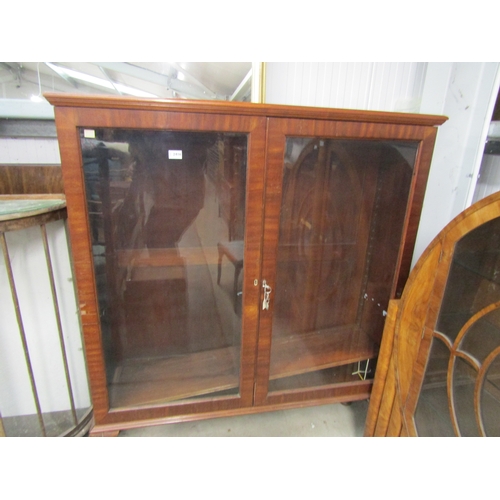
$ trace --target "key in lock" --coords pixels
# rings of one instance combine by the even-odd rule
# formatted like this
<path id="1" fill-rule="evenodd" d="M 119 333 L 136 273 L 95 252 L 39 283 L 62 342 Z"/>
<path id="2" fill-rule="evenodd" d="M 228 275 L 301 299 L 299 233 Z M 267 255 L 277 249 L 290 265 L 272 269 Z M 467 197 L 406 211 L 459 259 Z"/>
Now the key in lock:
<path id="1" fill-rule="evenodd" d="M 270 294 L 272 290 L 270 286 L 266 284 L 268 283 L 264 279 L 263 282 L 262 286 L 264 290 L 264 295 L 263 299 L 262 308 L 264 310 L 268 310 L 269 308 L 270 298 Z"/>

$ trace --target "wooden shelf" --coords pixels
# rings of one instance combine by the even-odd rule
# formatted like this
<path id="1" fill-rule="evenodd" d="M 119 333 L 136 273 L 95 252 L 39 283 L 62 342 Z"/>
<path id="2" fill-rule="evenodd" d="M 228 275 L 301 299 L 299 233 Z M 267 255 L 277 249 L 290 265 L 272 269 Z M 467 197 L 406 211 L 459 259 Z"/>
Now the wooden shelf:
<path id="1" fill-rule="evenodd" d="M 362 380 L 356 372 L 358 368 L 357 363 L 352 363 L 343 365 L 305 373 L 298 375 L 289 377 L 277 378 L 270 381 L 268 389 L 270 393 L 296 392 L 305 389 L 322 389 L 327 386 L 354 384 L 359 384 Z"/>
<path id="2" fill-rule="evenodd" d="M 237 346 L 218 349 L 166 358 L 132 359 L 126 360 L 116 369 L 114 378 L 109 388 L 111 408 L 129 407 L 165 403 L 213 393 L 225 390 L 237 388 L 239 383 L 239 371 Z"/>
<path id="3" fill-rule="evenodd" d="M 372 358 L 376 355 L 377 350 L 373 341 L 356 326 L 342 327 L 310 332 L 286 337 L 278 337 L 274 339 L 271 351 L 271 360 L 270 379 L 276 379 L 347 364 Z"/>
<path id="4" fill-rule="evenodd" d="M 166 403 L 237 388 L 239 383 L 238 347 L 223 348 L 166 358 L 128 359 L 116 369 L 114 379 L 109 386 L 111 408 L 128 407 Z M 362 331 L 355 327 L 350 326 L 278 338 L 273 342 L 270 380 L 319 371 L 328 368 L 345 365 L 372 358 L 376 355 L 375 345 Z"/>
<path id="5" fill-rule="evenodd" d="M 217 246 L 212 247 L 202 248 L 191 248 L 184 247 L 176 248 L 168 248 L 132 250 L 117 251 L 118 266 L 122 267 L 127 267 L 132 264 L 135 267 L 166 267 L 184 265 L 199 265 L 212 264 L 216 265 L 218 261 L 218 255 Z"/>

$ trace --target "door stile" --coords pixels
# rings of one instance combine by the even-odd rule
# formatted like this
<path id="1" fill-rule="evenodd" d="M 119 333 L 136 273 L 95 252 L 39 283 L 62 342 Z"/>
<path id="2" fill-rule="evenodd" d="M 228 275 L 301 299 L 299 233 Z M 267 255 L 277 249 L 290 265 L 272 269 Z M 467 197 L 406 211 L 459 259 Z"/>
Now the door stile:
<path id="1" fill-rule="evenodd" d="M 272 290 L 275 286 L 278 242 L 279 234 L 280 210 L 282 199 L 283 160 L 285 149 L 285 128 L 287 121 L 280 119 L 268 119 L 267 137 L 266 166 L 264 201 L 265 210 L 263 224 L 263 238 L 261 271 L 259 308 L 260 312 L 255 385 L 255 405 L 264 405 L 267 399 L 270 368 L 272 333 L 272 325 L 274 305 Z M 269 308 L 263 310 L 263 302 L 264 296 L 263 279 L 271 288 Z"/>
<path id="2" fill-rule="evenodd" d="M 266 118 L 253 118 L 254 125 L 249 135 L 248 146 L 248 163 L 247 174 L 245 246 L 244 251 L 243 286 L 242 329 L 242 344 L 240 370 L 240 387 L 241 405 L 245 407 L 253 406 L 256 382 L 255 377 L 260 311 L 260 292 L 262 256 L 264 215 L 262 209 L 264 201 L 266 166 L 266 141 L 267 129 Z"/>

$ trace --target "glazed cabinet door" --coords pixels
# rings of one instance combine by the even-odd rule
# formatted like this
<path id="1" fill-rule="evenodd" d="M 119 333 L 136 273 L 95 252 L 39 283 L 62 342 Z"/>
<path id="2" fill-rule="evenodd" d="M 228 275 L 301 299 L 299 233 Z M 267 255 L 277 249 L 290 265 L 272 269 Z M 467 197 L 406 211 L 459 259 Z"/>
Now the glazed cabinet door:
<path id="1" fill-rule="evenodd" d="M 81 308 L 97 426 L 102 428 L 126 421 L 173 417 L 181 414 L 229 410 L 252 405 L 258 313 L 259 289 L 253 282 L 259 278 L 265 138 L 264 118 L 151 111 L 102 110 L 58 108 L 58 121 L 65 124 L 60 137 L 72 232 Z"/>
<path id="2" fill-rule="evenodd" d="M 408 230 L 418 218 L 419 210 L 415 187 L 427 172 L 418 171 L 422 158 L 429 153 L 426 135 L 422 128 L 409 126 L 393 127 L 378 124 L 274 119 L 269 122 L 262 284 L 263 299 L 260 322 L 256 398 L 256 404 L 292 404 L 307 399 L 354 400 L 368 397 L 372 383 L 370 379 L 381 338 L 389 299 L 397 295 L 408 272 L 415 235 Z"/>
<path id="3" fill-rule="evenodd" d="M 392 302 L 384 335 L 384 341 L 367 416 L 365 436 L 477 437 L 482 436 L 500 437 L 500 191 L 477 202 L 453 219 L 434 239 L 413 269 L 401 299 Z"/>
<path id="4" fill-rule="evenodd" d="M 478 209 L 475 221 L 469 216 L 473 223 L 477 224 L 479 217 L 491 219 L 472 229 L 463 222 L 460 229 L 469 231 L 457 240 L 457 230 L 451 231 L 443 240 L 442 261 L 447 259 L 439 269 L 431 300 L 431 311 L 439 311 L 437 318 L 430 312 L 426 318 L 424 346 L 428 346 L 426 365 L 417 399 L 406 405 L 404 414 L 406 426 L 411 434 L 427 437 L 441 436 L 500 437 L 500 279 L 500 223 L 498 193 L 487 200 L 492 202 Z"/>

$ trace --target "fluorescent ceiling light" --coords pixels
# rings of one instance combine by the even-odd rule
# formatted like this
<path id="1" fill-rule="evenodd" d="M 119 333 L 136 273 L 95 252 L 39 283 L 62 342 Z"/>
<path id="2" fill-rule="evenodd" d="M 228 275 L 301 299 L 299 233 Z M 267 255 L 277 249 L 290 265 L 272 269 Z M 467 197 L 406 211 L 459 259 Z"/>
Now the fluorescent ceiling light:
<path id="1" fill-rule="evenodd" d="M 57 66 L 51 63 L 44 63 L 63 78 L 70 78 L 106 88 L 112 90 L 117 90 L 125 94 L 140 97 L 159 97 L 153 94 L 118 83 L 111 83 L 110 81 L 96 77 L 70 69 Z"/>

